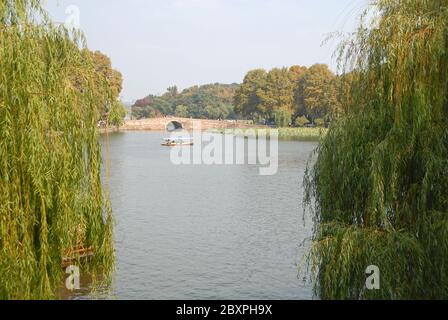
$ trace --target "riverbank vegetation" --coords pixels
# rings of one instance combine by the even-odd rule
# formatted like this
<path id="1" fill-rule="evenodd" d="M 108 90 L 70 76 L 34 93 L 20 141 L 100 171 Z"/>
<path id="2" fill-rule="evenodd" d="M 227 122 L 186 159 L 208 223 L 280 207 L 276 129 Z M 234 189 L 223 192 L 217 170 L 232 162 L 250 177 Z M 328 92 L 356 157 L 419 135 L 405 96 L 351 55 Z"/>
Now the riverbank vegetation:
<path id="1" fill-rule="evenodd" d="M 294 126 L 302 126 L 306 124 L 326 126 L 338 115 L 341 102 L 338 94 L 342 81 L 324 64 L 315 64 L 309 68 L 302 66 L 293 66 L 289 68 L 275 68 L 269 71 L 262 69 L 253 70 L 247 73 L 242 84 L 238 89 L 235 96 L 235 112 L 258 123 L 263 122 L 281 127 Z"/>
<path id="2" fill-rule="evenodd" d="M 259 136 L 259 132 L 268 137 L 271 136 L 272 130 L 275 130 L 275 133 L 280 140 L 303 141 L 318 141 L 324 137 L 329 129 L 316 127 L 310 128 L 299 127 L 299 128 L 269 128 L 237 129 L 230 129 L 214 130 L 215 133 L 242 135 L 245 136 L 253 136 L 251 135 Z"/>
<path id="3" fill-rule="evenodd" d="M 54 298 L 57 288 L 62 285 L 65 273 L 61 266 L 63 259 L 73 259 L 75 264 L 80 265 L 78 250 L 93 251 L 94 255 L 89 264 L 83 266 L 82 273 L 93 272 L 100 266 L 107 279 L 113 268 L 112 220 L 110 206 L 102 187 L 101 174 L 101 155 L 97 127 L 104 106 L 113 106 L 113 93 L 108 82 L 98 76 L 94 61 L 86 46 L 84 37 L 77 31 L 54 25 L 38 0 L 7 1 L 0 2 L 0 241 L 0 299 L 39 299 Z"/>
<path id="4" fill-rule="evenodd" d="M 365 13 L 362 23 L 354 37 L 343 41 L 340 52 L 340 62 L 353 78 L 350 97 L 345 102 L 343 115 L 334 123 L 318 148 L 317 162 L 308 172 L 306 182 L 307 198 L 313 209 L 316 226 L 310 263 L 315 272 L 316 294 L 323 299 L 448 299 L 448 136 L 448 0 L 378 0 L 372 8 Z M 372 265 L 380 268 L 379 290 L 367 290 L 366 285 L 366 269 Z"/>
<path id="5" fill-rule="evenodd" d="M 250 120 L 255 124 L 267 124 L 279 127 L 327 126 L 340 112 L 343 84 L 347 83 L 337 76 L 324 64 L 317 64 L 310 67 L 294 66 L 290 68 L 275 68 L 268 72 L 263 69 L 253 70 L 247 73 L 242 84 L 233 84 L 229 85 L 217 84 L 191 87 L 181 92 L 175 87 L 168 88 L 166 93 L 161 96 L 150 95 L 143 99 L 137 100 L 132 109 L 133 117 L 137 119 L 170 116 L 204 119 Z"/>
<path id="6" fill-rule="evenodd" d="M 326 135 L 328 129 L 321 127 L 306 128 L 302 127 L 296 128 L 279 128 L 278 131 L 279 135 L 279 139 L 283 140 L 306 141 L 318 141 Z"/>
<path id="7" fill-rule="evenodd" d="M 132 116 L 136 119 L 164 117 L 169 115 L 178 117 L 187 118 L 222 120 L 227 119 L 232 120 L 237 118 L 232 105 L 235 92 L 238 86 L 237 84 L 209 84 L 211 85 L 197 86 L 186 89 L 180 92 L 176 86 L 168 88 L 166 93 L 161 96 L 150 95 L 142 99 L 136 101 L 132 108 Z"/>

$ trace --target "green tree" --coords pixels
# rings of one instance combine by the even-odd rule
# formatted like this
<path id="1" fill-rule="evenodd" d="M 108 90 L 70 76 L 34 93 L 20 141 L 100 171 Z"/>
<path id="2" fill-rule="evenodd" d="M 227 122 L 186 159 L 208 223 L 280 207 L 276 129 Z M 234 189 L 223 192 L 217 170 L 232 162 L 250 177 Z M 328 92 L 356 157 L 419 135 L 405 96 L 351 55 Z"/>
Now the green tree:
<path id="1" fill-rule="evenodd" d="M 250 118 L 256 121 L 259 120 L 259 117 L 265 115 L 266 109 L 263 104 L 263 100 L 261 96 L 263 95 L 263 89 L 265 88 L 267 80 L 267 72 L 263 69 L 256 69 L 248 72 L 244 79 L 243 84 L 237 89 L 234 100 L 235 111 L 240 114 L 244 117 Z"/>
<path id="2" fill-rule="evenodd" d="M 187 118 L 189 115 L 188 111 L 188 107 L 184 105 L 178 105 L 175 109 L 175 116 L 183 118 Z"/>
<path id="3" fill-rule="evenodd" d="M 83 266 L 83 271 L 97 277 L 96 270 L 101 267 L 106 283 L 113 269 L 114 252 L 113 247 L 113 224 L 110 206 L 102 188 L 101 173 L 102 158 L 97 129 L 97 122 L 101 114 L 96 96 L 100 87 L 106 97 L 105 104 L 113 104 L 111 90 L 107 82 L 98 85 L 94 61 L 85 46 L 85 40 L 82 34 L 54 25 L 38 0 L 0 1 L 0 244 L 0 299 L 45 299 L 54 298 L 64 276 L 61 264 L 65 257 L 80 258 L 74 251 L 80 247 L 93 248 L 95 254 L 91 261 Z"/>
<path id="4" fill-rule="evenodd" d="M 107 119 L 109 125 L 118 127 L 124 124 L 124 120 L 126 116 L 127 112 L 127 111 L 122 102 L 118 101 L 116 101 L 112 103 L 112 107 L 109 109 L 109 113 Z"/>
<path id="5" fill-rule="evenodd" d="M 171 98 L 176 98 L 178 96 L 179 92 L 177 86 L 172 86 L 167 89 L 167 93 L 165 95 Z"/>
<path id="6" fill-rule="evenodd" d="M 302 117 L 307 114 L 306 109 L 303 92 L 304 90 L 304 80 L 308 70 L 306 67 L 298 66 L 294 66 L 290 68 L 290 76 L 294 86 L 293 91 L 294 89 L 294 103 L 293 120 Z"/>
<path id="7" fill-rule="evenodd" d="M 353 72 L 349 72 L 338 77 L 337 82 L 337 99 L 338 101 L 336 109 L 334 112 L 335 116 L 341 115 L 342 113 L 346 113 L 349 111 L 347 108 L 353 105 L 353 98 L 356 93 L 353 91 L 354 85 L 354 81 L 356 80 L 356 76 Z"/>
<path id="8" fill-rule="evenodd" d="M 86 49 L 92 60 L 97 74 L 96 80 L 97 88 L 95 96 L 98 102 L 98 107 L 102 114 L 102 118 L 106 118 L 110 112 L 114 112 L 115 117 L 117 114 L 118 103 L 109 104 L 106 102 L 110 100 L 117 101 L 122 90 L 123 77 L 120 72 L 112 68 L 112 63 L 109 57 L 99 51 L 91 52 Z M 110 88 L 110 91 L 105 91 L 104 88 Z"/>
<path id="9" fill-rule="evenodd" d="M 260 90 L 262 103 L 265 109 L 265 114 L 268 119 L 274 119 L 276 113 L 280 112 L 283 118 L 284 114 L 289 112 L 289 118 L 291 118 L 294 104 L 294 92 L 295 86 L 293 80 L 292 82 L 290 71 L 286 68 L 281 69 L 275 68 L 268 73 L 265 87 Z"/>
<path id="10" fill-rule="evenodd" d="M 161 96 L 150 95 L 142 99 L 138 100 L 132 108 L 133 117 L 139 119 L 147 117 L 160 117 L 174 114 L 185 117 L 219 119 L 223 119 L 235 116 L 232 103 L 238 84 L 220 84 L 216 83 L 202 86 L 194 86 L 186 89 L 181 92 L 178 91 L 177 87 L 172 87 L 168 88 L 166 93 Z M 177 110 L 180 105 L 181 107 Z"/>
<path id="11" fill-rule="evenodd" d="M 307 123 L 308 125 L 309 121 L 306 117 L 302 116 L 303 117 L 297 117 L 294 122 L 294 125 L 297 127 L 304 127 Z"/>
<path id="12" fill-rule="evenodd" d="M 171 105 L 169 101 L 168 101 L 162 97 L 154 97 L 153 102 L 152 100 L 151 108 L 157 113 L 161 115 L 172 115 L 173 113 L 172 105 Z"/>
<path id="13" fill-rule="evenodd" d="M 291 121 L 291 113 L 290 109 L 284 107 L 277 109 L 274 113 L 274 119 L 277 126 L 282 127 L 286 127 L 290 125 Z"/>
<path id="14" fill-rule="evenodd" d="M 107 83 L 111 90 L 112 99 L 117 99 L 121 93 L 122 87 L 123 78 L 121 72 L 112 68 L 112 64 L 111 60 L 108 56 L 104 54 L 99 51 L 90 52 L 97 73 L 106 79 Z"/>
<path id="15" fill-rule="evenodd" d="M 336 75 L 331 72 L 327 65 L 317 64 L 308 69 L 305 67 L 296 65 L 289 68 L 275 68 L 267 72 L 262 69 L 253 70 L 248 73 L 235 95 L 235 111 L 243 117 L 259 121 L 260 119 L 269 120 L 281 119 L 282 125 L 294 123 L 296 118 L 305 116 L 312 124 L 317 119 L 322 118 L 327 123 L 340 115 L 341 111 L 341 100 L 342 84 Z M 283 120 L 286 116 L 289 120 Z"/>
<path id="16" fill-rule="evenodd" d="M 295 65 L 291 67 L 290 66 L 289 72 L 291 81 L 295 84 L 295 89 L 297 89 L 299 83 L 304 77 L 308 69 L 304 66 Z"/>
<path id="17" fill-rule="evenodd" d="M 379 0 L 365 15 L 369 20 L 370 29 L 362 24 L 353 39 L 348 39 L 341 48 L 341 61 L 346 61 L 345 70 L 353 71 L 351 94 L 345 114 L 333 124 L 318 148 L 318 157 L 306 180 L 307 200 L 312 201 L 317 224 L 310 261 L 316 273 L 316 293 L 323 299 L 448 299 L 448 173 L 448 125 L 446 121 L 448 117 L 448 0 Z M 365 290 L 366 268 L 371 265 L 379 267 L 381 274 L 380 290 Z"/>
<path id="18" fill-rule="evenodd" d="M 337 110 L 338 106 L 337 91 L 337 76 L 329 69 L 327 65 L 321 64 L 316 64 L 308 69 L 304 77 L 302 87 L 300 88 L 303 100 L 303 109 L 297 114 L 300 116 L 305 115 L 313 124 L 317 118 L 331 117 L 332 112 Z M 299 101 L 301 98 L 299 92 Z"/>

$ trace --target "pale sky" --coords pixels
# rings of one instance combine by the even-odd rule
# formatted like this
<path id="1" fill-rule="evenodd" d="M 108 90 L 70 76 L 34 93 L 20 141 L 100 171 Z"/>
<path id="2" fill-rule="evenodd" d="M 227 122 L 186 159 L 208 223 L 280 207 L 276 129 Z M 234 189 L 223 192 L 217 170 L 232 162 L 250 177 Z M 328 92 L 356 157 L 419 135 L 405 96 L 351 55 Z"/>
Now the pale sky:
<path id="1" fill-rule="evenodd" d="M 335 41 L 322 45 L 329 33 L 353 31 L 360 14 L 367 6 L 368 0 L 46 0 L 46 7 L 55 21 L 64 22 L 73 13 L 72 6 L 79 12 L 79 25 L 86 35 L 90 50 L 99 50 L 111 57 L 114 67 L 122 72 L 124 77 L 123 99 L 127 101 L 138 99 L 150 94 L 161 94 L 168 86 L 176 85 L 181 89 L 197 84 L 241 82 L 247 71 L 256 68 L 268 69 L 298 64 L 309 66 L 315 63 L 327 63 L 335 70 L 335 62 L 332 56 L 335 46 Z"/>

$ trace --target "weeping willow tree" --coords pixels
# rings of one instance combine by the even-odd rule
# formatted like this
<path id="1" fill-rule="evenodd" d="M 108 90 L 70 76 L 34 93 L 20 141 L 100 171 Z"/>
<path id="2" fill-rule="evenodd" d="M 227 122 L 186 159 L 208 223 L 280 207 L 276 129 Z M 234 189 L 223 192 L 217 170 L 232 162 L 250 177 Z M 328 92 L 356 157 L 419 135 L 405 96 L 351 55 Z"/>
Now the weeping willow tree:
<path id="1" fill-rule="evenodd" d="M 343 43 L 340 52 L 340 60 L 351 78 L 350 98 L 345 100 L 346 113 L 330 130 L 319 146 L 317 160 L 309 170 L 305 181 L 307 200 L 313 209 L 316 225 L 310 261 L 316 278 L 315 293 L 323 299 L 435 299 L 448 298 L 448 55 L 448 0 L 379 0 L 370 4 L 355 35 Z M 380 290 L 366 290 L 366 268 L 372 264 L 380 268 Z"/>
<path id="2" fill-rule="evenodd" d="M 83 36 L 78 32 L 52 24 L 38 0 L 2 0 L 0 6 L 0 299 L 41 299 L 54 298 L 57 289 L 64 281 L 64 271 L 61 267 L 61 261 L 77 248 L 91 248 L 95 254 L 90 264 L 82 268 L 81 272 L 89 272 L 101 267 L 108 276 L 113 267 L 112 226 L 111 211 L 101 183 L 101 157 L 97 129 L 97 121 L 100 117 L 96 99 L 99 89 L 105 96 L 109 96 L 108 87 L 98 88 L 94 66 L 86 49 Z"/>

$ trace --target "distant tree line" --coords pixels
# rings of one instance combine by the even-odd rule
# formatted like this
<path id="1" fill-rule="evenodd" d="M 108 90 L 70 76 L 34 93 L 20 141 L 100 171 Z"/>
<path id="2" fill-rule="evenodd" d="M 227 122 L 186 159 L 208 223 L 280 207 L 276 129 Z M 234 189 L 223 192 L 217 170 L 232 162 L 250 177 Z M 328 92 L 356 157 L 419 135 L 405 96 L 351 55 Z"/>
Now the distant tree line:
<path id="1" fill-rule="evenodd" d="M 324 126 L 329 124 L 342 110 L 343 98 L 348 96 L 346 91 L 350 90 L 350 86 L 346 80 L 349 76 L 340 77 L 335 74 L 324 64 L 315 64 L 309 68 L 302 66 L 293 66 L 289 68 L 275 68 L 269 71 L 262 69 L 253 70 L 248 72 L 242 84 L 213 84 L 192 87 L 180 92 L 177 87 L 170 87 L 162 96 L 150 95 L 137 101 L 132 108 L 132 116 L 137 119 L 170 116 L 215 119 L 238 119 L 251 120 L 255 123 L 276 125 L 280 127 L 314 125 Z"/>
<path id="2" fill-rule="evenodd" d="M 180 92 L 176 86 L 170 87 L 162 96 L 151 95 L 136 101 L 132 108 L 132 116 L 137 119 L 168 116 L 187 117 L 202 119 L 236 119 L 237 116 L 234 111 L 233 104 L 233 100 L 239 84 L 219 84 L 217 83 L 200 86 L 194 86 Z"/>
<path id="3" fill-rule="evenodd" d="M 340 111 L 342 103 L 341 98 L 345 82 L 331 71 L 326 64 L 315 64 L 309 68 L 301 66 L 293 66 L 289 68 L 275 68 L 269 71 L 258 69 L 249 71 L 245 77 L 243 83 L 238 89 L 234 98 L 235 112 L 245 118 L 254 120 L 256 122 L 263 122 L 283 127 L 288 125 L 303 126 L 307 124 L 316 125 L 324 125 L 329 123 Z"/>

